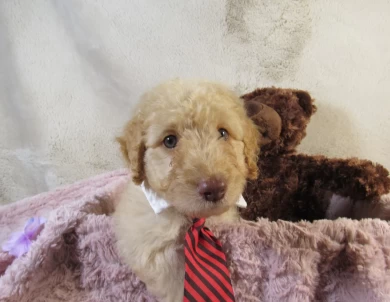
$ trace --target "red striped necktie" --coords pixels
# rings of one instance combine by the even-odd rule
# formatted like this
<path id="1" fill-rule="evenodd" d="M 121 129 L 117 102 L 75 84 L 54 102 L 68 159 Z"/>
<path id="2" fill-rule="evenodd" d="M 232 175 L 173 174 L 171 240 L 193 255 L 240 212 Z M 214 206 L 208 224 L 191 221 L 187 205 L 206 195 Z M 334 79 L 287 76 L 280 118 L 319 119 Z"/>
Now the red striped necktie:
<path id="1" fill-rule="evenodd" d="M 227 269 L 226 258 L 221 244 L 214 236 L 208 228 L 204 227 L 205 219 L 194 219 L 194 223 L 187 233 L 185 239 L 185 270 L 184 293 L 184 297 L 183 301 L 197 302 L 216 301 L 235 301 L 233 290 L 231 283 L 229 270 Z"/>

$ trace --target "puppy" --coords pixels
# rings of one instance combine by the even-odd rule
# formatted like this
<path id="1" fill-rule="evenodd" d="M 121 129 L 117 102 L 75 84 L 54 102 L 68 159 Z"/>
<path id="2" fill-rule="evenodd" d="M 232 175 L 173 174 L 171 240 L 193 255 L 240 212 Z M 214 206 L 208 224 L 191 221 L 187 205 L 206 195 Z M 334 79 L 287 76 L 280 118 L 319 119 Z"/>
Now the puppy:
<path id="1" fill-rule="evenodd" d="M 236 94 L 221 85 L 202 81 L 183 80 L 177 79 L 161 84 L 144 95 L 133 117 L 125 127 L 123 135 L 118 138 L 123 155 L 128 163 L 132 178 L 121 198 L 113 216 L 119 252 L 123 259 L 146 285 L 148 290 L 162 301 L 182 301 L 184 290 L 184 246 L 185 234 L 190 227 L 194 218 L 208 218 L 207 223 L 231 222 L 239 219 L 236 204 L 242 193 L 247 179 L 257 178 L 258 133 L 254 124 L 247 116 L 242 102 Z"/>

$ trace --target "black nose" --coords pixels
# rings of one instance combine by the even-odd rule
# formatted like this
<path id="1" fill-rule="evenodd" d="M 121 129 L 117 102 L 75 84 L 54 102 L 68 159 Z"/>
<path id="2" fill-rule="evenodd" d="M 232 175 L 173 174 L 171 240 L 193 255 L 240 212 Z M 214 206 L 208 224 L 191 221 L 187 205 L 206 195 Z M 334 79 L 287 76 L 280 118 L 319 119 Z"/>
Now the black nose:
<path id="1" fill-rule="evenodd" d="M 224 196 L 226 192 L 226 185 L 224 181 L 220 179 L 215 178 L 211 178 L 206 180 L 202 180 L 198 185 L 198 191 L 201 196 L 207 201 L 216 202 L 222 199 Z"/>

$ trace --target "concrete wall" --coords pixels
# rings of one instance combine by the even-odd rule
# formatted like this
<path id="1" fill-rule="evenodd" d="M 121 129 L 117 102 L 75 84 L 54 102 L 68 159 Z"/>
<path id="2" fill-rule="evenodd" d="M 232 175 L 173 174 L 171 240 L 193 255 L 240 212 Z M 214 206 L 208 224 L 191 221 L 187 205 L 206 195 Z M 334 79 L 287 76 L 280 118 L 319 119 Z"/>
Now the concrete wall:
<path id="1" fill-rule="evenodd" d="M 314 0 L 265 0 L 185 1 L 179 0 L 97 1 L 63 0 L 21 1 L 0 1 L 0 203 L 9 202 L 118 167 L 123 165 L 113 139 L 129 116 L 133 105 L 144 90 L 165 79 L 178 76 L 207 78 L 228 83 L 239 92 L 270 85 L 308 89 L 316 99 L 319 110 L 309 127 L 308 135 L 300 148 L 302 152 L 342 157 L 357 156 L 379 162 L 390 168 L 390 158 L 387 153 L 390 148 L 390 0 L 367 1 L 361 0 L 326 1 Z"/>

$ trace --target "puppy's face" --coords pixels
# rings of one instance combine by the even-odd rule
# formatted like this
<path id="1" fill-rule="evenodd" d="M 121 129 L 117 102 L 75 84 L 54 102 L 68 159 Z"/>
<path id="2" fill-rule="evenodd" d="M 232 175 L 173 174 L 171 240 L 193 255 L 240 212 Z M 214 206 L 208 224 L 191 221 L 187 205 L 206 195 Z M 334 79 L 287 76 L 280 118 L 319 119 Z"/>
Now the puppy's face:
<path id="1" fill-rule="evenodd" d="M 139 184 L 143 181 L 149 187 L 173 206 L 180 212 L 190 217 L 206 217 L 220 214 L 235 204 L 243 190 L 247 179 L 257 178 L 258 133 L 253 123 L 247 116 L 241 100 L 234 94 L 222 86 L 210 83 L 175 80 L 161 85 L 144 95 L 134 118 L 127 125 L 123 135 L 119 140 L 122 151 L 130 166 L 134 182 Z"/>

